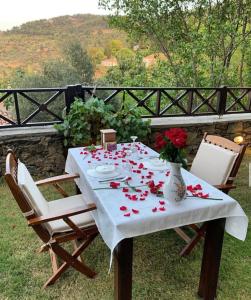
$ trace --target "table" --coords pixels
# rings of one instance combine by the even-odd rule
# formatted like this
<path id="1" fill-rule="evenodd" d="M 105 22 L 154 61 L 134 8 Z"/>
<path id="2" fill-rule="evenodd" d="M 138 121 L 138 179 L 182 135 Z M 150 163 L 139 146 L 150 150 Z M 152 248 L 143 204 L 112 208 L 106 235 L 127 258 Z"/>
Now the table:
<path id="1" fill-rule="evenodd" d="M 195 223 L 207 222 L 207 225 L 198 294 L 205 299 L 215 299 L 224 233 L 224 229 L 229 233 L 237 238 L 244 240 L 247 232 L 248 220 L 240 206 L 235 200 L 196 177 L 186 170 L 182 170 L 182 174 L 187 185 L 200 184 L 205 192 L 209 193 L 210 197 L 224 199 L 221 201 L 193 198 L 186 199 L 180 206 L 174 206 L 165 202 L 164 210 L 160 211 L 158 207 L 157 212 L 153 212 L 152 208 L 159 206 L 159 198 L 152 194 L 148 194 L 143 201 L 140 201 L 142 193 L 148 187 L 142 187 L 137 197 L 137 201 L 130 201 L 122 189 L 109 189 L 109 184 L 100 184 L 97 179 L 88 175 L 88 170 L 93 163 L 107 162 L 117 164 L 125 174 L 124 167 L 128 165 L 128 160 L 133 168 L 130 174 L 132 178 L 130 184 L 138 187 L 151 179 L 158 180 L 164 180 L 168 174 L 158 171 L 150 172 L 141 166 L 147 158 L 158 155 L 156 152 L 142 144 L 138 143 L 138 153 L 128 158 L 124 156 L 130 146 L 126 144 L 118 145 L 118 152 L 108 153 L 103 150 L 97 150 L 93 155 L 81 147 L 69 149 L 65 170 L 70 173 L 75 172 L 81 176 L 75 181 L 81 191 L 89 200 L 97 205 L 97 209 L 93 214 L 97 226 L 104 241 L 114 254 L 115 272 L 115 299 L 126 300 L 131 299 L 132 289 L 133 237 Z M 121 211 L 122 206 L 126 207 L 130 214 Z M 137 213 L 132 213 L 133 209 Z"/>

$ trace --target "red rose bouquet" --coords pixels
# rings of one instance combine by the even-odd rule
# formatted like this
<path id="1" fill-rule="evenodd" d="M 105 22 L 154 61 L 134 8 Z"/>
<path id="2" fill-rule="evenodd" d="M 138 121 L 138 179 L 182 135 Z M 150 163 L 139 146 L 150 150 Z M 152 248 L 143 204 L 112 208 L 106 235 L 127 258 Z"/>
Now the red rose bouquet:
<path id="1" fill-rule="evenodd" d="M 186 163 L 184 148 L 186 147 L 187 135 L 186 131 L 184 129 L 180 128 L 172 128 L 170 129 L 165 131 L 165 132 L 157 134 L 155 143 L 156 149 L 160 151 L 160 158 L 174 163 L 180 163 L 185 169 L 187 166 L 187 161 Z"/>

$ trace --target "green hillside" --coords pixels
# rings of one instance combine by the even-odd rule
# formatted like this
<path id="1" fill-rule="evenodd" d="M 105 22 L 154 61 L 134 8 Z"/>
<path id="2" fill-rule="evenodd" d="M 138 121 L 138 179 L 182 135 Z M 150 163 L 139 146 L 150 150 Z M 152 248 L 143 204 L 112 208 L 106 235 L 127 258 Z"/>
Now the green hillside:
<path id="1" fill-rule="evenodd" d="M 79 40 L 84 47 L 88 49 L 95 47 L 105 49 L 111 40 L 119 40 L 125 45 L 127 45 L 125 34 L 114 29 L 109 28 L 105 16 L 91 15 L 85 15 L 63 16 L 46 20 L 41 20 L 29 22 L 4 32 L 0 32 L 0 79 L 6 78 L 17 68 L 22 68 L 27 72 L 35 72 L 40 70 L 41 64 L 45 61 L 62 57 L 62 49 L 67 42 L 73 40 Z"/>

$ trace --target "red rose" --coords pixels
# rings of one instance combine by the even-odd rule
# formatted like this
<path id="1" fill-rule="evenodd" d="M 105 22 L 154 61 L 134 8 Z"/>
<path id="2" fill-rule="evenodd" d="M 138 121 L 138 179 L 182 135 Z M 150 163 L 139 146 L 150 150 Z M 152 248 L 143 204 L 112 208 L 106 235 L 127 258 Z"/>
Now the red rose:
<path id="1" fill-rule="evenodd" d="M 164 139 L 162 134 L 161 133 L 157 133 L 155 142 L 155 146 L 157 150 L 161 150 L 163 148 L 167 145 L 167 143 Z"/>
<path id="2" fill-rule="evenodd" d="M 183 148 L 186 146 L 187 134 L 185 130 L 181 128 L 172 128 L 164 132 L 164 136 L 167 137 L 176 148 Z"/>

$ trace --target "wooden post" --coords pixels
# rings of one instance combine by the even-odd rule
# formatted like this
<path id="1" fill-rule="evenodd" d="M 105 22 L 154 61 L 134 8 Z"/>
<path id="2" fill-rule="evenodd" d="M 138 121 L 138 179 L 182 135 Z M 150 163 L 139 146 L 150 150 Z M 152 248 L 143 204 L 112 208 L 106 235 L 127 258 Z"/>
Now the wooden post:
<path id="1" fill-rule="evenodd" d="M 82 86 L 80 85 L 69 85 L 66 90 L 65 93 L 65 97 L 66 113 L 69 113 L 71 104 L 74 102 L 75 97 L 77 97 L 81 95 L 82 91 Z"/>
<path id="2" fill-rule="evenodd" d="M 121 241 L 117 246 L 114 251 L 114 300 L 132 300 L 132 270 L 133 248 L 133 238 L 128 238 Z"/>
<path id="3" fill-rule="evenodd" d="M 218 219 L 207 222 L 207 228 L 205 238 L 204 249 L 201 268 L 200 282 L 199 284 L 198 295 L 205 300 L 213 300 L 216 298 L 216 294 L 218 279 L 220 265 L 222 248 L 224 236 L 225 223 L 226 219 L 222 218 L 223 219 Z"/>
<path id="4" fill-rule="evenodd" d="M 219 92 L 218 90 L 217 103 L 217 109 L 216 107 L 218 115 L 223 115 L 225 113 L 226 109 L 227 93 L 227 87 L 225 86 L 221 86 Z"/>

